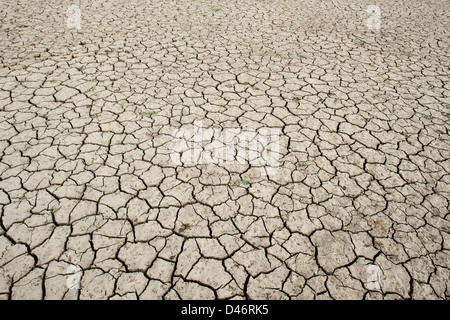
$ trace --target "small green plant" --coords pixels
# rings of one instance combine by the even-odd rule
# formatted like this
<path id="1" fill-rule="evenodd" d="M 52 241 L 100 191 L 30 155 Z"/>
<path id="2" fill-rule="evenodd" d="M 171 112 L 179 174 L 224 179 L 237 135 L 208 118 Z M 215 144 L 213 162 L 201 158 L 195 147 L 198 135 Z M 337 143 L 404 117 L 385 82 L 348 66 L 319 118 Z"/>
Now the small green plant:
<path id="1" fill-rule="evenodd" d="M 428 120 L 431 120 L 433 118 L 431 116 L 424 114 L 422 114 L 422 117 Z"/>
<path id="2" fill-rule="evenodd" d="M 300 168 L 303 168 L 309 166 L 309 164 L 305 163 L 299 163 L 296 165 Z"/>
<path id="3" fill-rule="evenodd" d="M 90 217 L 85 217 L 81 220 L 84 222 L 86 222 L 89 218 Z"/>
<path id="4" fill-rule="evenodd" d="M 65 45 L 63 46 L 69 48 L 71 46 L 69 45 Z"/>
<path id="5" fill-rule="evenodd" d="M 213 11 L 217 12 L 221 10 L 222 9 L 214 8 L 213 7 Z"/>
<path id="6" fill-rule="evenodd" d="M 297 56 L 301 59 L 305 58 L 303 57 L 305 56 L 299 55 Z"/>
<path id="7" fill-rule="evenodd" d="M 16 28 L 23 28 L 25 26 L 21 25 L 17 25 Z"/>
<path id="8" fill-rule="evenodd" d="M 251 182 L 247 180 L 243 179 L 239 179 L 241 180 L 238 180 L 236 184 L 238 185 L 242 185 L 247 186 L 251 184 Z"/>
<path id="9" fill-rule="evenodd" d="M 450 115 L 446 114 L 442 112 L 442 115 L 448 118 L 450 118 Z"/>
<path id="10" fill-rule="evenodd" d="M 157 114 L 159 112 L 155 111 L 150 111 L 152 112 L 148 112 L 147 115 L 150 117 L 153 115 Z"/>
<path id="11" fill-rule="evenodd" d="M 302 293 L 303 289 L 303 285 L 299 285 L 297 286 L 292 289 L 292 293 L 295 295 L 297 295 L 301 293 Z"/>
<path id="12" fill-rule="evenodd" d="M 247 65 L 243 66 L 246 68 L 249 68 L 249 66 Z"/>
<path id="13" fill-rule="evenodd" d="M 295 103 L 300 104 L 300 100 L 298 98 L 294 98 L 292 101 Z"/>

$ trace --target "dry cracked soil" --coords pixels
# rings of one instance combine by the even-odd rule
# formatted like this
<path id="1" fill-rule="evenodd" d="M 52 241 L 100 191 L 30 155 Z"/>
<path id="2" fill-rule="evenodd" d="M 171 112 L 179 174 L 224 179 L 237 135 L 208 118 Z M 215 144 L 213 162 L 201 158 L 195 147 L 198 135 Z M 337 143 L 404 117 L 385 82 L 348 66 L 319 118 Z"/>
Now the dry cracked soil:
<path id="1" fill-rule="evenodd" d="M 362 0 L 207 0 L 105 0 L 95 1 L 18 0 L 0 2 L 0 299 L 447 299 L 450 294 L 450 195 L 449 0 L 370 1 Z M 234 161 L 174 161 L 173 133 L 184 129 L 185 139 L 200 120 L 204 134 L 183 152 L 214 150 L 215 134 L 224 132 L 255 133 L 267 128 L 278 132 L 278 146 L 272 154 L 278 161 L 272 172 L 253 159 L 240 157 L 235 150 L 228 154 Z M 371 4 L 379 7 L 378 21 L 369 10 Z"/>

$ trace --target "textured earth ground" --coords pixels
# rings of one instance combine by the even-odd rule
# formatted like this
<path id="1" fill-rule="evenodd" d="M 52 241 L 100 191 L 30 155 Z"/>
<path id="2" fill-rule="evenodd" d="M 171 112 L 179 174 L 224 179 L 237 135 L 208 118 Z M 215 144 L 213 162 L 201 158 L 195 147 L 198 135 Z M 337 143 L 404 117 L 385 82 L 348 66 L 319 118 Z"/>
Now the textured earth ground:
<path id="1" fill-rule="evenodd" d="M 120 0 L 86 1 L 26 0 L 0 2 L 0 299 L 447 299 L 450 294 L 450 195 L 449 0 L 426 1 L 298 0 L 187 0 L 169 1 Z M 192 128 L 195 121 L 201 121 L 204 129 L 226 130 L 232 128 L 250 132 L 266 128 L 279 129 L 279 168 L 267 176 L 248 159 L 234 166 L 209 163 L 173 163 L 170 152 L 174 129 Z M 75 3 L 81 10 L 81 29 L 67 27 L 67 8 Z M 378 5 L 381 11 L 380 30 L 367 27 L 368 5 Z M 207 137 L 196 146 L 206 150 L 212 139 Z"/>

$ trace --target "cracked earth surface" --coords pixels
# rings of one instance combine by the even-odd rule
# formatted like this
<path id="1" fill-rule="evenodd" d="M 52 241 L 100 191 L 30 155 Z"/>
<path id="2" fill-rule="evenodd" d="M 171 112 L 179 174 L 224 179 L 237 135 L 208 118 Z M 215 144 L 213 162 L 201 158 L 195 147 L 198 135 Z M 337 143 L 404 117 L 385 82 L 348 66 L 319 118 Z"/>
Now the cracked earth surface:
<path id="1" fill-rule="evenodd" d="M 80 1 L 81 30 L 66 27 L 68 1 L 2 1 L 0 3 L 0 299 L 447 299 L 450 294 L 450 208 L 449 69 L 449 1 L 376 1 L 381 10 L 381 30 L 370 30 L 366 25 L 368 1 L 260 0 L 198 1 Z M 201 120 L 204 128 L 254 130 L 271 127 L 280 130 L 279 165 L 277 172 L 262 176 L 260 168 L 248 162 L 236 165 L 172 163 L 169 146 L 174 130 L 192 125 Z M 68 287 L 74 280 L 80 280 L 80 286 Z M 207 148 L 210 138 L 199 145 Z"/>

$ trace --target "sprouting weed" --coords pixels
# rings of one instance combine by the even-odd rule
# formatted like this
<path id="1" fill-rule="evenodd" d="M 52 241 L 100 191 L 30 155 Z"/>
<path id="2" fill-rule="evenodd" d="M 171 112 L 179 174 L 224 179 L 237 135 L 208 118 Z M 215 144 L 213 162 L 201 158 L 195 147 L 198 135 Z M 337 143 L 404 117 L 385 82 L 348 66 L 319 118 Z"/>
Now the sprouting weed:
<path id="1" fill-rule="evenodd" d="M 298 295 L 298 294 L 302 293 L 303 289 L 303 285 L 299 285 L 295 287 L 292 290 L 292 291 L 294 295 Z"/>
<path id="2" fill-rule="evenodd" d="M 301 168 L 309 166 L 309 164 L 305 163 L 298 163 L 297 166 Z"/>
<path id="3" fill-rule="evenodd" d="M 239 185 L 241 184 L 245 186 L 250 185 L 251 183 L 250 181 L 243 179 L 241 179 L 237 181 L 236 184 Z"/>

